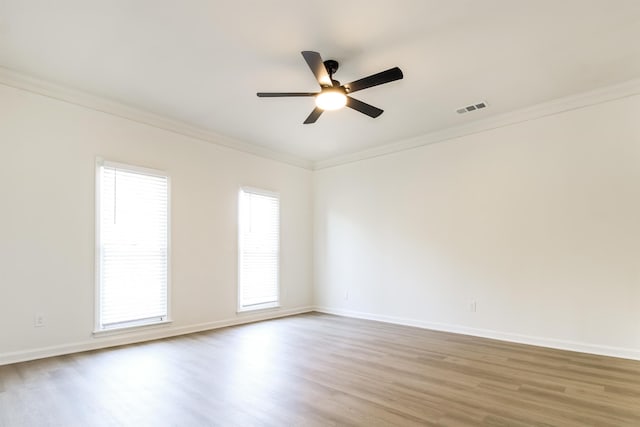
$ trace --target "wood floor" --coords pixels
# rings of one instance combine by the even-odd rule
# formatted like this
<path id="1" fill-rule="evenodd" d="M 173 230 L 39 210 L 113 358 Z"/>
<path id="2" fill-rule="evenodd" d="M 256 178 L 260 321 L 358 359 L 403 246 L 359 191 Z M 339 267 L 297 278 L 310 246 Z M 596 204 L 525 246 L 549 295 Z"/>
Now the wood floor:
<path id="1" fill-rule="evenodd" d="M 381 426 L 481 426 L 640 426 L 640 362 L 540 348 L 362 320 L 313 313 L 137 345 L 45 359 L 0 367 L 0 426 Z"/>

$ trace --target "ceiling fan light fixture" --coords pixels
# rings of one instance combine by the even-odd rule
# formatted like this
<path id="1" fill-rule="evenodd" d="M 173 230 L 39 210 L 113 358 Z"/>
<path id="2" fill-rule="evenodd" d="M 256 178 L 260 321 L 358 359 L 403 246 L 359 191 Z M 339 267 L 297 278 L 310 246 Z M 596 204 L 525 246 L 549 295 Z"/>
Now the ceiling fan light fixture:
<path id="1" fill-rule="evenodd" d="M 347 98 L 345 94 L 342 90 L 335 88 L 337 89 L 326 89 L 316 96 L 315 102 L 317 107 L 323 110 L 336 110 L 342 108 L 346 105 Z"/>
<path id="2" fill-rule="evenodd" d="M 354 92 L 398 80 L 403 78 L 403 74 L 400 68 L 396 67 L 359 79 L 343 85 L 332 77 L 340 65 L 334 60 L 323 61 L 319 53 L 312 51 L 301 51 L 302 55 L 320 86 L 320 92 L 257 92 L 257 97 L 314 97 L 316 106 L 302 124 L 310 124 L 315 123 L 325 110 L 336 110 L 346 106 L 372 118 L 376 118 L 382 114 L 383 110 L 349 96 Z"/>

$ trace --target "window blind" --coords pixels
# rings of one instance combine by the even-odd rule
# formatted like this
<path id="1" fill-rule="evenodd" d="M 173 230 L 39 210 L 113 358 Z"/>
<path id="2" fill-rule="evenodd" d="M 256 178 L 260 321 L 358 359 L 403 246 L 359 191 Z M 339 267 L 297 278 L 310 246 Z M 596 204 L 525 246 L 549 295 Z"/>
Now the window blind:
<path id="1" fill-rule="evenodd" d="M 168 247 L 168 177 L 104 163 L 100 168 L 99 217 L 99 329 L 108 329 L 164 321 L 167 317 Z"/>
<path id="2" fill-rule="evenodd" d="M 256 309 L 277 306 L 279 297 L 279 197 L 275 194 L 258 190 L 242 189 L 240 193 L 239 208 L 239 310 Z"/>

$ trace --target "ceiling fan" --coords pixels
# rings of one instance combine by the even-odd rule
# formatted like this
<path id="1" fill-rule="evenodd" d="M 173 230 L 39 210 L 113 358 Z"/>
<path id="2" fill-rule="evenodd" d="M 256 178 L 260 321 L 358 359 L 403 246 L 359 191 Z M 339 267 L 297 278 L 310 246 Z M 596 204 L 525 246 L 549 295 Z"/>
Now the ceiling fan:
<path id="1" fill-rule="evenodd" d="M 301 51 L 302 55 L 316 78 L 321 88 L 320 92 L 258 92 L 257 97 L 315 97 L 316 107 L 306 119 L 303 124 L 314 123 L 325 110 L 335 110 L 346 106 L 374 118 L 382 114 L 383 110 L 349 96 L 347 96 L 354 92 L 404 78 L 400 68 L 395 67 L 343 85 L 338 81 L 333 79 L 333 76 L 338 69 L 339 63 L 334 60 L 323 61 L 319 53 L 312 51 Z"/>

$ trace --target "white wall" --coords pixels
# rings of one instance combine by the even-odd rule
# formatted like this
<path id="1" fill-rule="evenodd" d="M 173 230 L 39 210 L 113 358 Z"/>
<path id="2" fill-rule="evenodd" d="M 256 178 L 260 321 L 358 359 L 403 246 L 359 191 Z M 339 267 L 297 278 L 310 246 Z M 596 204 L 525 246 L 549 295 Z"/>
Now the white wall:
<path id="1" fill-rule="evenodd" d="M 240 186 L 247 185 L 277 191 L 281 194 L 281 310 L 261 314 L 266 317 L 308 309 L 312 304 L 312 229 L 311 172 L 117 117 L 6 86 L 0 85 L 0 292 L 0 363 L 32 357 L 193 330 L 250 319 L 236 314 L 237 242 L 237 193 Z M 93 337 L 94 317 L 94 183 L 96 155 L 110 160 L 164 170 L 170 174 L 172 186 L 172 283 L 171 300 L 173 324 L 147 335 L 133 334 L 117 337 Z M 46 327 L 34 328 L 34 313 L 45 314 Z"/>
<path id="2" fill-rule="evenodd" d="M 315 304 L 326 311 L 526 342 L 640 358 L 640 96 L 634 96 L 389 155 L 321 170 L 315 173 Z M 477 301 L 477 312 L 469 311 L 470 301 Z"/>
<path id="3" fill-rule="evenodd" d="M 313 172 L 276 162 L 0 84 L 0 363 L 203 329 L 256 318 L 236 315 L 236 216 L 238 187 L 248 185 L 280 191 L 282 211 L 282 310 L 258 315 L 266 317 L 306 310 L 313 305 L 332 312 L 640 359 L 640 96 L 630 97 L 415 149 Z M 172 176 L 172 326 L 111 337 L 94 337 L 94 157 L 166 170 Z M 45 314 L 46 327 L 33 328 L 34 313 Z M 471 300 L 477 301 L 477 313 L 468 311 Z"/>

